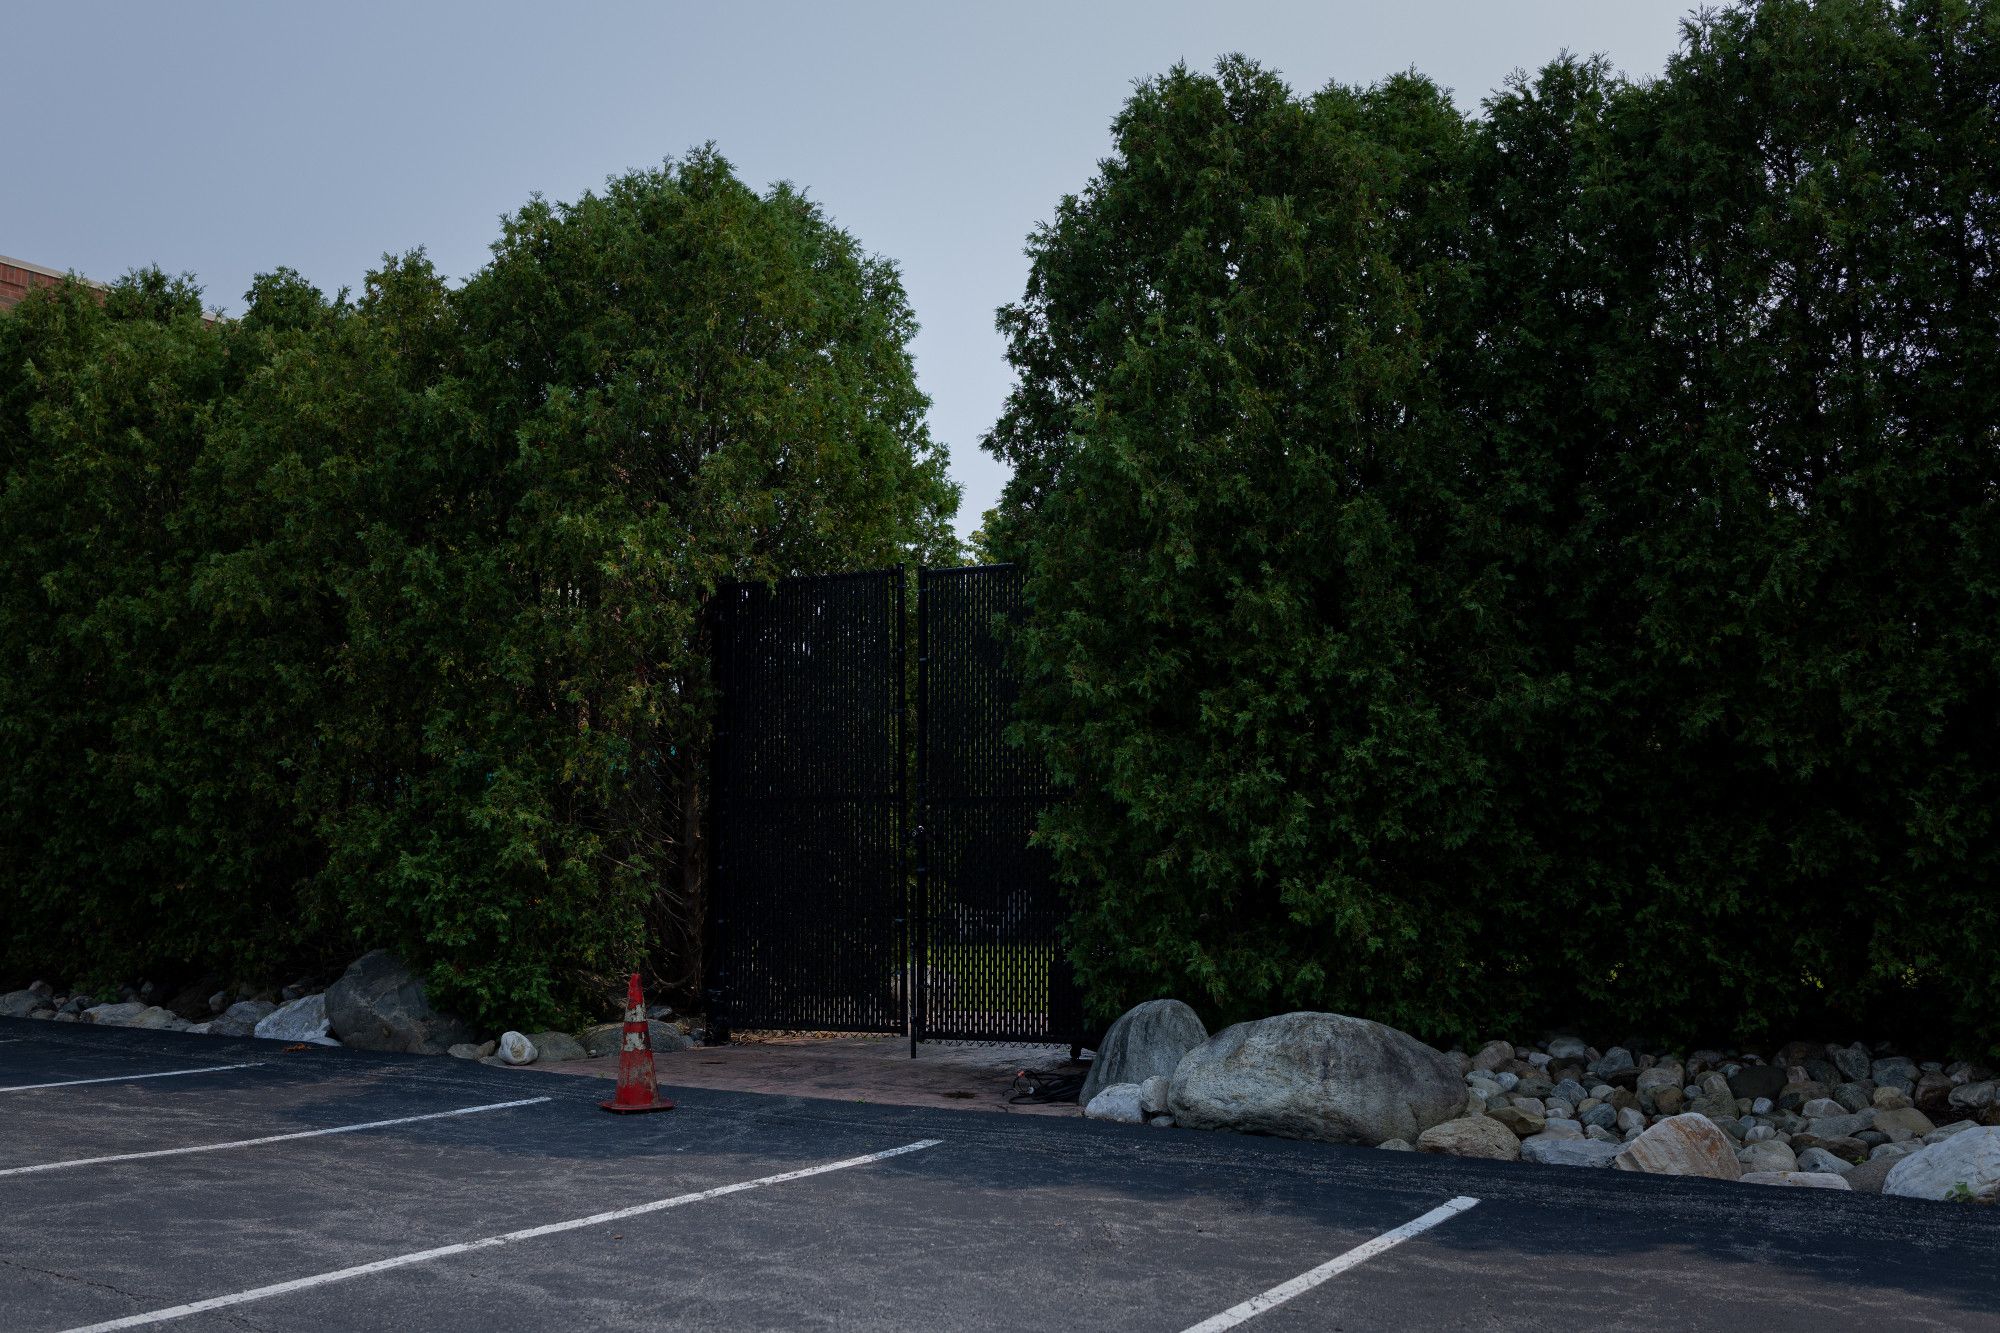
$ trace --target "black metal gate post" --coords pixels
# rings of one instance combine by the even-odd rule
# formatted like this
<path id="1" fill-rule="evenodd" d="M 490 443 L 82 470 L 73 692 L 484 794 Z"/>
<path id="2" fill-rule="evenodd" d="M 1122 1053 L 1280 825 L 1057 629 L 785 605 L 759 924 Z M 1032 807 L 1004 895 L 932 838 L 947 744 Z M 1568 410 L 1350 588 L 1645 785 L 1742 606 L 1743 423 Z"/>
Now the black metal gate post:
<path id="1" fill-rule="evenodd" d="M 928 775 L 925 738 L 928 734 L 929 659 L 927 625 L 927 592 L 930 570 L 919 568 L 917 595 L 917 666 L 915 767 L 916 771 L 916 805 L 912 828 L 914 883 L 911 922 L 912 946 L 908 963 L 910 982 L 910 1055 L 914 1060 L 926 1020 L 926 999 L 928 992 L 928 843 L 926 821 L 928 805 Z"/>

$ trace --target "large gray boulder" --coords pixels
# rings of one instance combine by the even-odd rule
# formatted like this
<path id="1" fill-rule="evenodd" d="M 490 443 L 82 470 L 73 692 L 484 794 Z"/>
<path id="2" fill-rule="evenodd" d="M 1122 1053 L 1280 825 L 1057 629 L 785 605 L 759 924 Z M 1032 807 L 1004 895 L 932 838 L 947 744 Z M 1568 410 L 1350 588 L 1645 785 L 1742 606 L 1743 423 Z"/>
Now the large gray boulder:
<path id="1" fill-rule="evenodd" d="M 1187 1053 L 1169 1083 L 1169 1110 L 1181 1126 L 1372 1146 L 1393 1139 L 1416 1142 L 1424 1131 L 1464 1114 L 1466 1089 L 1453 1061 L 1408 1034 L 1369 1020 L 1328 1013 L 1298 1012 L 1232 1026 Z"/>
<path id="2" fill-rule="evenodd" d="M 1113 1023 L 1097 1049 L 1078 1098 L 1085 1106 L 1103 1089 L 1119 1083 L 1143 1084 L 1151 1076 L 1171 1077 L 1183 1056 L 1209 1038 L 1205 1026 L 1189 1005 L 1174 999 L 1157 999 L 1133 1007 Z"/>
<path id="3" fill-rule="evenodd" d="M 266 1001 L 246 1000 L 231 1005 L 220 1015 L 207 1024 L 207 1033 L 214 1035 L 242 1037 L 252 1035 L 260 1022 L 275 1011 L 276 1006 Z"/>
<path id="4" fill-rule="evenodd" d="M 44 1005 L 44 999 L 31 990 L 24 989 L 0 995 L 0 1017 L 17 1018 L 25 1018 L 36 1009 Z"/>
<path id="5" fill-rule="evenodd" d="M 566 1033 L 551 1030 L 526 1034 L 538 1053 L 538 1059 L 543 1062 L 553 1062 L 586 1059 L 590 1053 L 575 1038 Z"/>
<path id="6" fill-rule="evenodd" d="M 475 1034 L 458 1019 L 432 1011 L 421 982 L 392 954 L 378 949 L 359 958 L 325 994 L 325 1007 L 332 1034 L 347 1046 L 366 1050 L 407 1052 L 421 1054 L 445 1054 L 453 1044 L 475 1040 Z"/>
<path id="7" fill-rule="evenodd" d="M 328 1033 L 330 1026 L 326 1010 L 326 996 L 322 993 L 305 996 L 281 1006 L 258 1021 L 253 1034 L 259 1038 L 325 1045 L 339 1045 Z"/>
<path id="8" fill-rule="evenodd" d="M 1965 1130 L 1898 1160 L 1887 1174 L 1882 1193 L 1904 1197 L 1973 1203 L 2000 1203 L 2000 1126 L 1983 1126 Z"/>

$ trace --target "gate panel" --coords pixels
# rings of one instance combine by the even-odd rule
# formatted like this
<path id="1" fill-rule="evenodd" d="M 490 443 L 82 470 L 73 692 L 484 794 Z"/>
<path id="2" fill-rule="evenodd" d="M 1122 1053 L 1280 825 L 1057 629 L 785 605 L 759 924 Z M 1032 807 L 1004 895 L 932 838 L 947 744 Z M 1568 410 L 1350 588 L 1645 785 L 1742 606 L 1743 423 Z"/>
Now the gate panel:
<path id="1" fill-rule="evenodd" d="M 1066 913 L 1048 854 L 1029 840 L 1038 815 L 1056 796 L 1044 767 L 1003 738 L 1013 720 L 1019 685 L 1006 660 L 1005 628 L 1021 614 L 1023 577 L 1017 566 L 991 566 L 920 572 L 919 627 L 917 1005 L 913 1036 L 1018 1041 L 1072 1041 L 1080 1035 L 1082 1005 L 1059 943 Z"/>
<path id="2" fill-rule="evenodd" d="M 903 573 L 893 570 L 727 586 L 717 594 L 716 648 L 721 700 L 717 738 L 710 1000 L 725 1027 L 902 1033 L 907 1026 L 905 974 L 906 863 L 903 831 Z"/>

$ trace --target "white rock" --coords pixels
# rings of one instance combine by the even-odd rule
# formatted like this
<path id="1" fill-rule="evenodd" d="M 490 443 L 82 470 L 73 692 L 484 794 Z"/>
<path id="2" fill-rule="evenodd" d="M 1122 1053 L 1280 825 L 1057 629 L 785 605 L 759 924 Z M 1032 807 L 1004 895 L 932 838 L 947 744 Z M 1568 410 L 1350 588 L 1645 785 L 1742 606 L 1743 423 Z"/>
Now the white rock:
<path id="1" fill-rule="evenodd" d="M 254 1032 L 255 1037 L 296 1043 L 301 1042 L 331 1046 L 340 1044 L 330 1036 L 324 994 L 313 994 L 284 1004 L 256 1022 Z"/>
<path id="2" fill-rule="evenodd" d="M 1085 1118 L 1135 1125 L 1146 1123 L 1147 1116 L 1141 1105 L 1141 1085 L 1136 1083 L 1119 1083 L 1106 1086 L 1084 1106 Z"/>
<path id="3" fill-rule="evenodd" d="M 530 1064 L 536 1060 L 538 1053 L 529 1038 L 517 1031 L 509 1030 L 500 1036 L 497 1049 L 497 1057 L 506 1064 L 517 1066 Z"/>
<path id="4" fill-rule="evenodd" d="M 1554 1165 L 1601 1168 L 1611 1165 L 1622 1149 L 1620 1145 L 1580 1138 L 1567 1138 L 1539 1134 L 1520 1140 L 1520 1154 L 1523 1161 Z"/>
<path id="5" fill-rule="evenodd" d="M 1963 1130 L 1938 1143 L 1902 1158 L 1890 1170 L 1882 1192 L 1902 1197 L 1988 1203 L 2000 1202 L 2000 1126 L 1983 1126 Z"/>
<path id="6" fill-rule="evenodd" d="M 1169 1080 L 1165 1076 L 1155 1075 L 1140 1082 L 1140 1108 L 1149 1117 L 1158 1116 L 1167 1114 L 1167 1099 Z"/>
<path id="7" fill-rule="evenodd" d="M 1798 1171 L 1753 1171 L 1745 1174 L 1740 1178 L 1743 1183 L 1779 1186 L 1839 1190 L 1851 1190 L 1850 1184 L 1839 1174 Z"/>

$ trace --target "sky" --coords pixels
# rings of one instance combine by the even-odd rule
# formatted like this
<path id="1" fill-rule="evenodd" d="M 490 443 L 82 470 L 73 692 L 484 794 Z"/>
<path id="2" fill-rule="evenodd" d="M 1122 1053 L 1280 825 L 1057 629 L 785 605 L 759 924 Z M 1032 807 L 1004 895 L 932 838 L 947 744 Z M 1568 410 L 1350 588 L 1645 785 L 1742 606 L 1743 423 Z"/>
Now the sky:
<path id="1" fill-rule="evenodd" d="M 1533 69 L 1561 51 L 1604 54 L 1631 76 L 1659 73 L 1677 43 L 1688 0 L 1348 0 L 1210 3 L 739 3 L 724 5 L 455 3 L 154 4 L 0 0 L 0 116 L 9 144 L 0 172 L 0 254 L 105 280 L 146 264 L 195 275 L 212 305 L 238 311 L 252 275 L 287 264 L 329 292 L 355 286 L 383 254 L 424 246 L 442 272 L 461 279 L 484 263 L 500 219 L 537 192 L 561 201 L 711 140 L 753 186 L 785 179 L 803 188 L 868 249 L 897 261 L 922 328 L 913 351 L 964 498 L 958 527 L 968 533 L 998 497 L 1006 469 L 978 448 L 1013 382 L 993 313 L 1023 291 L 1028 233 L 1087 182 L 1110 146 L 1109 123 L 1137 79 L 1240 52 L 1281 73 L 1296 90 L 1370 82 L 1413 67 L 1449 89 L 1469 113 L 1514 70 Z"/>

